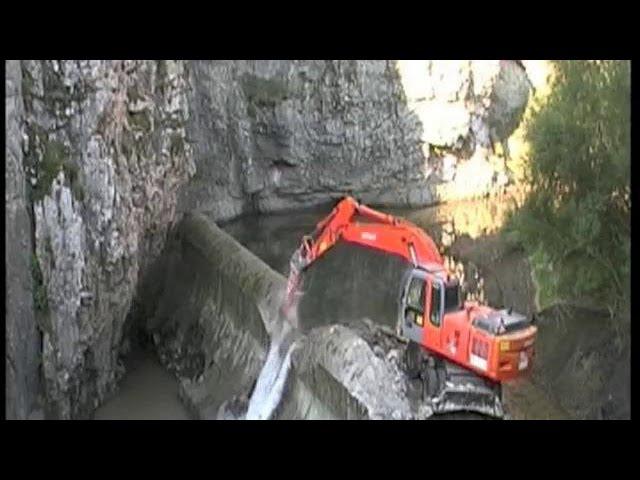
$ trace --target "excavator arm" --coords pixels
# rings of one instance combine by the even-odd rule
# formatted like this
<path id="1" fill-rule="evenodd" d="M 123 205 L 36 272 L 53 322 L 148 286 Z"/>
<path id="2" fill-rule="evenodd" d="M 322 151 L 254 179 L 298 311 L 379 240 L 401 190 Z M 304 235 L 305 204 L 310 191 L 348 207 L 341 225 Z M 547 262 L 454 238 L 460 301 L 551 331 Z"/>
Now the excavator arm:
<path id="1" fill-rule="evenodd" d="M 283 307 L 285 312 L 290 308 L 299 285 L 301 273 L 337 243 L 343 241 L 366 246 L 399 256 L 416 265 L 431 263 L 442 264 L 442 259 L 434 242 L 425 232 L 410 222 L 376 210 L 361 204 L 351 197 L 347 196 L 338 202 L 328 216 L 318 223 L 313 233 L 304 237 L 300 246 L 292 256 L 285 300 Z"/>
<path id="2" fill-rule="evenodd" d="M 339 241 L 342 240 L 367 246 L 400 256 L 415 264 L 430 262 L 442 263 L 442 259 L 433 240 L 419 228 L 408 221 L 383 213 L 361 204 L 351 197 L 346 197 L 341 200 L 327 217 L 319 223 L 312 235 L 304 238 L 301 251 L 308 266 Z M 360 217 L 364 222 L 357 221 Z"/>

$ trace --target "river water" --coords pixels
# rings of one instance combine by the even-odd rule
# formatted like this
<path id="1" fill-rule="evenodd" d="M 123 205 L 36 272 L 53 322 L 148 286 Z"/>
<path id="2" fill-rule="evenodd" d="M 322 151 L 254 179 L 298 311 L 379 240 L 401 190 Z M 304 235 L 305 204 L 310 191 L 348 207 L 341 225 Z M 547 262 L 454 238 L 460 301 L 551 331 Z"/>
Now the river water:
<path id="1" fill-rule="evenodd" d="M 495 200 L 472 201 L 414 210 L 383 209 L 390 213 L 400 215 L 416 223 L 434 238 L 437 244 L 442 246 L 448 266 L 471 286 L 466 297 L 473 299 L 487 300 L 482 276 L 476 271 L 470 272 L 468 262 L 447 254 L 450 248 L 457 245 L 460 238 L 473 242 L 497 231 L 501 225 L 508 207 L 507 201 Z M 127 373 L 117 394 L 97 410 L 95 419 L 187 419 L 188 415 L 178 398 L 177 380 L 162 367 L 151 353 L 135 352 L 127 366 Z M 302 236 L 312 231 L 318 221 L 329 212 L 330 207 L 309 211 L 284 214 L 243 217 L 223 225 L 224 229 L 273 268 L 287 276 L 290 255 L 297 247 Z M 505 397 L 514 418 L 567 418 L 567 414 L 530 381 L 523 381 L 505 389 Z M 268 399 L 268 390 L 276 386 L 283 361 L 275 362 L 272 371 L 266 372 L 256 388 L 265 388 L 264 396 Z M 254 419 L 269 414 L 254 403 L 249 416 Z M 340 282 L 329 282 L 320 288 L 339 288 Z M 366 271 L 358 275 L 369 275 Z M 523 301 L 523 305 L 528 305 L 529 301 Z"/>
<path id="2" fill-rule="evenodd" d="M 120 384 L 118 393 L 96 410 L 94 419 L 99 420 L 187 420 L 189 416 L 186 409 L 180 401 L 178 395 L 178 383 L 174 376 L 164 369 L 152 352 L 140 349 L 132 351 L 127 361 L 127 372 Z"/>

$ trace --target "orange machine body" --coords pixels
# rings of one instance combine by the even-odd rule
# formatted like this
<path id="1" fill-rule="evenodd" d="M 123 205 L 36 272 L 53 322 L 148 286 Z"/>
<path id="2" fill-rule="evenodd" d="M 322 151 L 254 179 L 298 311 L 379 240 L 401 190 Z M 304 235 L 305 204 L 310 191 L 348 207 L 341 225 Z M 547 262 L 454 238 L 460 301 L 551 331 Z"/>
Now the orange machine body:
<path id="1" fill-rule="evenodd" d="M 457 302 L 447 306 L 446 296 L 452 292 L 450 285 L 457 285 L 456 280 L 445 269 L 443 260 L 434 241 L 421 229 L 408 221 L 375 210 L 360 204 L 350 196 L 341 200 L 327 217 L 319 223 L 311 236 L 305 236 L 292 261 L 287 293 L 290 300 L 299 281 L 300 272 L 314 262 L 339 241 L 343 241 L 371 247 L 403 258 L 415 266 L 402 288 L 404 293 L 399 307 L 399 333 L 424 347 L 427 351 L 444 357 L 496 382 L 503 382 L 522 375 L 531 369 L 537 328 L 519 316 L 515 321 L 512 312 L 499 311 L 475 302 Z M 409 291 L 417 292 L 410 301 Z M 356 221 L 360 217 L 363 221 Z"/>

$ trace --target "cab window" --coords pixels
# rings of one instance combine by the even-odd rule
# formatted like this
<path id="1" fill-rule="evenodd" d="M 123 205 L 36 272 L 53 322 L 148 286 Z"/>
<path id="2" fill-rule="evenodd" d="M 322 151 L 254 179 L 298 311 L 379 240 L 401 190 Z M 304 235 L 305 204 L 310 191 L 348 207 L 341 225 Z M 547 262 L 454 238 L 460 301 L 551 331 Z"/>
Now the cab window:
<path id="1" fill-rule="evenodd" d="M 437 282 L 433 282 L 431 292 L 431 306 L 430 321 L 434 326 L 439 327 L 441 320 L 441 308 L 442 290 L 441 285 Z"/>
<path id="2" fill-rule="evenodd" d="M 459 310 L 462 308 L 460 287 L 457 278 L 448 282 L 445 286 L 445 308 L 445 313 Z"/>
<path id="3" fill-rule="evenodd" d="M 407 304 L 422 313 L 424 312 L 424 298 L 425 283 L 424 279 L 413 277 L 411 281 L 408 292 L 407 299 Z"/>
<path id="4" fill-rule="evenodd" d="M 421 327 L 424 325 L 424 312 L 425 290 L 426 282 L 422 279 L 414 276 L 411 280 L 407 294 L 405 313 L 405 319 Z"/>

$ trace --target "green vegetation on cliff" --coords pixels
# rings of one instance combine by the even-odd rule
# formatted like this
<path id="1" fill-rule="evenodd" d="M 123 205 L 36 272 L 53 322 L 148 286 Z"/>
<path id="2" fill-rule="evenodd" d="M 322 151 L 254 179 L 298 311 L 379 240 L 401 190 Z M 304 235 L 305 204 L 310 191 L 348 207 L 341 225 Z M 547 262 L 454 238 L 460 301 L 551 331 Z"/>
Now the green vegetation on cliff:
<path id="1" fill-rule="evenodd" d="M 525 177 L 531 191 L 523 206 L 513 213 L 506 226 L 508 237 L 523 246 L 529 255 L 538 289 L 538 301 L 540 309 L 557 302 L 585 302 L 589 305 L 607 308 L 613 313 L 628 305 L 630 266 L 630 61 L 559 61 L 554 64 L 556 73 L 548 101 L 539 107 L 526 126 L 526 139 L 530 145 L 530 156 Z"/>
<path id="2" fill-rule="evenodd" d="M 31 273 L 33 280 L 33 300 L 34 306 L 37 311 L 44 312 L 48 311 L 48 301 L 46 289 L 44 285 L 43 277 L 38 260 L 35 254 L 32 254 L 31 259 Z"/>

